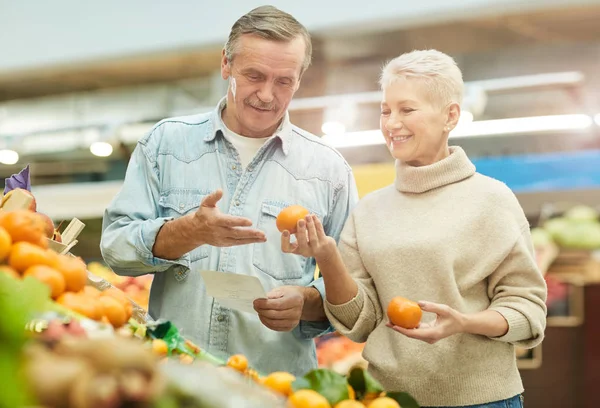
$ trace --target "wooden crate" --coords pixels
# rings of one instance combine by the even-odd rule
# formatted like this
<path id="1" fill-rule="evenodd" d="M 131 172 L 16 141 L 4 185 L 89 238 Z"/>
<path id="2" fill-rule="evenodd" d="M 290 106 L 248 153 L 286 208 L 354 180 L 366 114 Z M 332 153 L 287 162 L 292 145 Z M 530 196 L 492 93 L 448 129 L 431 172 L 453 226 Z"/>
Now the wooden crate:
<path id="1" fill-rule="evenodd" d="M 600 251 L 570 250 L 561 250 L 560 252 L 548 270 L 548 274 L 562 281 L 577 284 L 600 283 Z"/>
<path id="2" fill-rule="evenodd" d="M 542 364 L 542 346 L 541 344 L 530 350 L 525 350 L 520 348 L 516 348 L 517 360 L 517 366 L 519 370 L 531 370 L 540 368 Z"/>

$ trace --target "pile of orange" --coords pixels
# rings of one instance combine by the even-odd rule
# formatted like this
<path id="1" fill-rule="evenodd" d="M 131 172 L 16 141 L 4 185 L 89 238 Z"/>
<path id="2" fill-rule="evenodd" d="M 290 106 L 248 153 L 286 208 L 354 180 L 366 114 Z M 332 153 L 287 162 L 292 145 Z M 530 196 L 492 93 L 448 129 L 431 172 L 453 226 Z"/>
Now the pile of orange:
<path id="1" fill-rule="evenodd" d="M 132 314 L 132 306 L 126 296 L 116 288 L 101 292 L 87 285 L 87 267 L 84 261 L 70 255 L 61 255 L 49 249 L 46 237 L 46 223 L 43 216 L 29 210 L 17 210 L 15 211 L 0 211 L 0 273 L 4 273 L 16 278 L 26 277 L 30 276 L 49 286 L 51 297 L 58 303 L 80 314 L 92 319 L 105 321 L 116 327 L 120 327 L 128 321 Z"/>

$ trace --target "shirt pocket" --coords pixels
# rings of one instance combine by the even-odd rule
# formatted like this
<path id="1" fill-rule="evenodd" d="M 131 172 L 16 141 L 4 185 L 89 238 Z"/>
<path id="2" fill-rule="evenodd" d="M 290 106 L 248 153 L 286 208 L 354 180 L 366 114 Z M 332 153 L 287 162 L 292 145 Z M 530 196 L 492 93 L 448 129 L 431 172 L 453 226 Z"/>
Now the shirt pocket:
<path id="1" fill-rule="evenodd" d="M 186 189 L 172 189 L 160 194 L 159 200 L 160 214 L 162 217 L 175 219 L 196 211 L 199 207 L 204 197 L 210 193 L 208 190 Z M 209 245 L 203 245 L 189 252 L 191 262 L 198 261 L 209 256 Z"/>
<path id="2" fill-rule="evenodd" d="M 281 233 L 276 226 L 276 219 L 281 210 L 290 205 L 283 202 L 271 200 L 266 200 L 261 203 L 257 227 L 260 230 L 264 232 L 267 238 L 267 242 L 254 244 L 253 257 L 253 265 L 259 270 L 275 279 L 289 283 L 303 279 L 306 272 L 306 264 L 309 258 L 294 254 L 284 253 L 281 249 Z M 323 218 L 320 214 L 309 209 L 310 212 L 318 216 L 321 222 Z"/>

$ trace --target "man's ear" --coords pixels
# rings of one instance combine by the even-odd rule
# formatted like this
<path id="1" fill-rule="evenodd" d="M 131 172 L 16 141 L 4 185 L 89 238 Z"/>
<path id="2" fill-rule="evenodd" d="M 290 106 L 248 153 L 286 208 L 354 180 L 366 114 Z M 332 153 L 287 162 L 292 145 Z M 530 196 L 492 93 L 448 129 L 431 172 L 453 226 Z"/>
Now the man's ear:
<path id="1" fill-rule="evenodd" d="M 222 52 L 221 65 L 221 74 L 223 79 L 226 80 L 230 77 L 231 73 L 231 64 L 226 55 L 225 50 L 224 48 Z"/>

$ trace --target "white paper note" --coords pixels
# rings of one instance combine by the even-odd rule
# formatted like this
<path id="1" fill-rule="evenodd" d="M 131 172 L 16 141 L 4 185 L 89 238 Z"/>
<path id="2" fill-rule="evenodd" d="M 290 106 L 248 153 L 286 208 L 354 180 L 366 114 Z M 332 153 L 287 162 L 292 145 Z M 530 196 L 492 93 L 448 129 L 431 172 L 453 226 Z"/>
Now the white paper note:
<path id="1" fill-rule="evenodd" d="M 203 278 L 208 295 L 214 298 L 224 307 L 251 313 L 256 313 L 253 307 L 253 300 L 260 298 L 266 298 L 266 292 L 259 279 L 253 276 L 222 272 L 205 270 L 199 272 Z"/>

